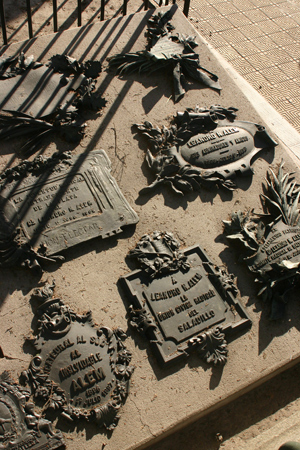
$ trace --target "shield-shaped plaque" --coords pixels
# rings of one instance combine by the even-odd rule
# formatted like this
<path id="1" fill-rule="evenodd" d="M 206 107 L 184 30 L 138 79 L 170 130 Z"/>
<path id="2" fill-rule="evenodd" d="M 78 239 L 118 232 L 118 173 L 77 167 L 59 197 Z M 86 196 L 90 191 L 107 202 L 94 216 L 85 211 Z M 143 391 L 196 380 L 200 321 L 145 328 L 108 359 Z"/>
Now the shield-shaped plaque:
<path id="1" fill-rule="evenodd" d="M 141 125 L 137 125 L 138 130 L 146 137 L 150 148 L 147 152 L 146 159 L 148 165 L 156 175 L 155 182 L 140 191 L 146 193 L 161 184 L 168 184 L 175 193 L 182 195 L 188 192 L 200 190 L 202 186 L 210 187 L 219 186 L 228 189 L 236 188 L 232 178 L 238 174 L 242 174 L 251 170 L 251 165 L 255 156 L 264 148 L 271 148 L 277 145 L 271 138 L 263 127 L 254 123 L 235 120 L 237 109 L 232 107 L 227 109 L 217 105 L 208 109 L 204 108 L 187 109 L 184 113 L 178 112 L 173 122 L 169 128 L 165 127 L 160 128 L 153 125 L 148 121 Z"/>
<path id="2" fill-rule="evenodd" d="M 121 278 L 121 282 L 133 303 L 129 309 L 130 323 L 146 336 L 152 344 L 160 363 L 169 363 L 176 359 L 186 356 L 194 349 L 198 349 L 200 355 L 206 362 L 215 364 L 224 364 L 227 359 L 227 344 L 224 337 L 251 325 L 249 317 L 236 297 L 238 292 L 233 280 L 233 276 L 211 263 L 202 249 L 196 245 L 181 252 L 178 243 L 171 233 L 164 233 L 156 232 L 151 235 L 144 235 L 130 255 L 137 258 L 143 269 L 131 273 Z"/>
<path id="3" fill-rule="evenodd" d="M 233 213 L 230 221 L 224 221 L 226 234 L 229 240 L 241 243 L 244 249 L 244 260 L 250 271 L 256 274 L 256 279 L 262 286 L 258 294 L 265 300 L 271 300 L 271 319 L 278 319 L 282 318 L 288 298 L 287 293 L 300 283 L 300 229 L 298 204 L 300 187 L 296 183 L 292 174 L 284 174 L 282 162 L 277 175 L 270 169 L 267 175 L 267 184 L 265 188 L 266 194 L 261 196 L 268 215 L 254 215 L 253 211 Z"/>
<path id="4" fill-rule="evenodd" d="M 111 165 L 106 153 L 102 150 L 95 150 L 86 155 L 71 156 L 70 154 L 56 154 L 50 158 L 36 157 L 33 162 L 25 161 L 15 168 L 6 170 L 0 177 L 0 266 L 6 266 L 22 264 L 34 268 L 39 268 L 40 261 L 47 260 L 53 261 L 57 259 L 54 255 L 81 242 L 100 236 L 104 238 L 121 232 L 124 226 L 137 223 L 138 217 L 123 196 L 114 178 L 110 175 Z"/>
<path id="5" fill-rule="evenodd" d="M 33 403 L 29 402 L 30 393 L 28 390 L 20 386 L 10 378 L 8 372 L 3 372 L 0 376 L 0 450 L 12 450 L 31 449 L 33 450 L 46 449 L 52 450 L 65 448 L 63 437 L 61 432 L 53 432 L 51 422 L 41 416 L 35 412 Z"/>
<path id="6" fill-rule="evenodd" d="M 81 315 L 77 314 L 60 299 L 51 297 L 51 289 L 47 288 L 37 294 L 44 301 L 37 312 L 38 322 L 38 335 L 33 341 L 38 353 L 31 361 L 29 369 L 22 374 L 23 379 L 31 386 L 35 398 L 41 400 L 45 403 L 44 408 L 61 411 L 63 416 L 70 420 L 85 419 L 94 422 L 100 427 L 104 426 L 108 429 L 113 429 L 117 424 L 119 417 L 118 412 L 128 393 L 130 379 L 134 366 L 130 366 L 131 354 L 126 348 L 123 342 L 127 335 L 119 328 L 114 330 L 104 327 L 97 327 L 94 323 L 90 312 Z"/>

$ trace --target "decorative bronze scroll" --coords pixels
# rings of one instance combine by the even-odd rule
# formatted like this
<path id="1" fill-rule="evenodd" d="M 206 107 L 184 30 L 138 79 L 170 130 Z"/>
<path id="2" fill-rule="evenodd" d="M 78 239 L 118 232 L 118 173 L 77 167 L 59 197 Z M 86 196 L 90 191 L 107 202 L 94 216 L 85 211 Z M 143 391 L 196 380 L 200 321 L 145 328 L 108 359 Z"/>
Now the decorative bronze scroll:
<path id="1" fill-rule="evenodd" d="M 194 48 L 198 45 L 195 41 L 195 37 L 185 36 L 179 34 L 173 35 L 174 26 L 170 23 L 171 16 L 171 12 L 169 11 L 164 14 L 159 13 L 148 20 L 148 29 L 146 34 L 148 42 L 146 49 L 135 53 L 118 54 L 109 59 L 109 67 L 117 70 L 119 75 L 134 73 L 149 75 L 154 72 L 163 70 L 170 73 L 173 78 L 174 102 L 178 102 L 185 94 L 183 83 L 184 76 L 188 77 L 198 82 L 203 85 L 219 92 L 221 89 L 217 76 L 204 68 L 200 64 L 199 55 L 194 52 Z"/>
<path id="2" fill-rule="evenodd" d="M 257 282 L 262 286 L 257 295 L 271 302 L 271 319 L 275 320 L 283 317 L 290 290 L 299 285 L 300 279 L 299 267 L 300 263 L 300 234 L 299 211 L 298 207 L 300 192 L 300 188 L 290 173 L 284 174 L 282 161 L 277 175 L 270 169 L 267 174 L 265 193 L 260 197 L 267 213 L 263 215 L 256 214 L 252 211 L 244 212 L 239 211 L 232 214 L 231 220 L 224 221 L 224 231 L 231 242 L 239 242 L 243 248 L 243 259 L 251 272 L 255 273 Z"/>
<path id="3" fill-rule="evenodd" d="M 63 437 L 61 432 L 54 432 L 50 421 L 42 417 L 35 411 L 34 406 L 29 400 L 30 396 L 30 392 L 26 389 L 20 386 L 10 378 L 9 373 L 5 371 L 0 376 L 0 450 L 9 450 L 28 449 L 37 450 L 42 448 L 52 450 L 65 448 Z"/>
<path id="4" fill-rule="evenodd" d="M 149 339 L 160 363 L 168 363 L 188 355 L 193 349 L 197 349 L 201 358 L 208 363 L 215 364 L 226 364 L 228 351 L 225 337 L 251 325 L 249 317 L 237 299 L 238 292 L 232 276 L 228 274 L 225 270 L 213 265 L 200 247 L 195 245 L 183 251 L 179 250 L 180 244 L 171 233 L 156 232 L 151 235 L 144 235 L 129 255 L 137 259 L 142 268 L 122 277 L 120 281 L 130 299 L 133 303 L 129 307 L 130 324 Z"/>
<path id="5" fill-rule="evenodd" d="M 134 369 L 130 364 L 131 354 L 126 348 L 123 342 L 127 336 L 120 328 L 112 330 L 106 327 L 98 327 L 93 323 L 91 311 L 84 314 L 77 314 L 59 298 L 54 298 L 52 294 L 53 285 L 48 288 L 36 293 L 42 303 L 37 312 L 38 326 L 38 335 L 32 340 L 38 353 L 32 360 L 28 370 L 22 373 L 22 377 L 31 387 L 34 397 L 45 403 L 43 408 L 60 411 L 62 416 L 70 420 L 83 419 L 94 422 L 100 427 L 104 426 L 108 429 L 114 429 L 118 422 L 120 406 L 124 403 L 128 393 L 130 378 Z"/>
<path id="6" fill-rule="evenodd" d="M 146 159 L 148 165 L 157 177 L 153 183 L 139 192 L 142 194 L 147 193 L 156 187 L 162 184 L 170 186 L 175 193 L 181 195 L 193 191 L 199 191 L 202 187 L 211 188 L 217 186 L 231 190 L 236 187 L 232 179 L 237 174 L 241 174 L 250 171 L 253 158 L 264 148 L 273 147 L 277 145 L 262 126 L 249 122 L 235 120 L 237 109 L 232 107 L 227 109 L 215 104 L 208 109 L 197 106 L 193 109 L 189 108 L 184 112 L 178 112 L 169 128 L 164 126 L 160 128 L 147 121 L 142 124 L 136 126 L 141 134 L 146 137 L 150 149 L 147 150 Z"/>

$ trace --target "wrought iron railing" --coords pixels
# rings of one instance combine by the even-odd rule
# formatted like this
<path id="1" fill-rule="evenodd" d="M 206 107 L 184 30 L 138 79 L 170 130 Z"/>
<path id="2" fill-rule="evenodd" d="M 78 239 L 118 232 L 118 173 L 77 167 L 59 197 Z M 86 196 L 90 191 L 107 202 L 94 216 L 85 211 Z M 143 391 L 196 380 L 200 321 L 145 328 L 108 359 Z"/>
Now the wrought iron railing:
<path id="1" fill-rule="evenodd" d="M 4 5 L 4 1 L 0 0 L 0 16 L 2 32 L 3 42 L 4 46 L 8 43 L 7 30 L 5 12 Z M 31 0 L 26 0 L 27 26 L 28 24 L 28 35 L 29 39 L 33 38 L 32 13 Z M 58 15 L 57 0 L 52 0 L 53 8 L 53 32 L 58 32 Z M 82 0 L 77 0 L 77 24 L 79 28 L 82 24 Z M 100 20 L 103 21 L 105 17 L 105 12 L 106 0 L 100 0 Z M 189 10 L 190 4 L 190 0 L 184 0 L 183 13 L 188 17 Z M 121 14 L 126 15 L 127 13 L 127 6 L 128 0 L 123 0 L 123 4 L 121 10 Z M 149 9 L 149 0 L 142 0 L 145 10 Z M 165 5 L 169 5 L 169 0 L 159 0 L 159 6 Z M 176 3 L 176 0 L 171 0 L 173 4 Z"/>

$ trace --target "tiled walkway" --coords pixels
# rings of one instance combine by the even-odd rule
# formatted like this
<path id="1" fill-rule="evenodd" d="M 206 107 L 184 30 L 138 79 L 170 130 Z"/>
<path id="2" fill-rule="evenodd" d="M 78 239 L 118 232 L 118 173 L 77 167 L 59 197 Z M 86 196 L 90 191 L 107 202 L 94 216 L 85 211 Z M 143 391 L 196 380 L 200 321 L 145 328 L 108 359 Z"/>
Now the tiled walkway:
<path id="1" fill-rule="evenodd" d="M 229 1 L 219 0 L 194 0 L 191 5 L 189 18 L 201 35 L 285 118 L 300 133 L 300 1 L 278 0 L 233 0 Z"/>

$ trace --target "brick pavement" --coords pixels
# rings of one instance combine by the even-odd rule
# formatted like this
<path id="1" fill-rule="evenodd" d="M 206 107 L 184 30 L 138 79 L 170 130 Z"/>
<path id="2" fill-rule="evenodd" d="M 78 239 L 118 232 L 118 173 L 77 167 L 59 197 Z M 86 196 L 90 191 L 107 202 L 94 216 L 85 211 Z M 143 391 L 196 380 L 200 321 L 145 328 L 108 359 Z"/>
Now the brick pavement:
<path id="1" fill-rule="evenodd" d="M 219 0 L 193 0 L 190 10 L 189 18 L 197 30 L 263 97 L 299 132 L 300 128 L 300 64 L 300 2 L 285 0 L 233 0 L 229 1 Z"/>

